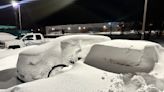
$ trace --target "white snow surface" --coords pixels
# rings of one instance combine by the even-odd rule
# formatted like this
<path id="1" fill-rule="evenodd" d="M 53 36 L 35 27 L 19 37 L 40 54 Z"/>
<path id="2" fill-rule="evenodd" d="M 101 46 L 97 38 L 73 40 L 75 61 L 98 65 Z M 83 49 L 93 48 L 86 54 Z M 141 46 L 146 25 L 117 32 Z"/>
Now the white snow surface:
<path id="1" fill-rule="evenodd" d="M 71 61 L 77 61 L 77 57 L 74 55 L 78 54 L 75 52 L 82 52 L 81 47 L 86 47 L 83 45 L 91 45 L 95 43 L 102 42 L 106 41 L 111 40 L 109 37 L 94 35 L 68 35 L 70 36 L 65 36 L 59 37 L 50 42 L 47 43 L 39 46 L 37 47 L 31 48 L 26 50 L 21 53 L 20 53 L 17 65 L 18 77 L 22 80 L 27 82 L 43 78 L 47 78 L 49 72 L 53 66 L 60 64 L 67 64 L 70 62 L 68 61 L 71 57 Z M 75 53 L 77 54 L 74 54 Z"/>

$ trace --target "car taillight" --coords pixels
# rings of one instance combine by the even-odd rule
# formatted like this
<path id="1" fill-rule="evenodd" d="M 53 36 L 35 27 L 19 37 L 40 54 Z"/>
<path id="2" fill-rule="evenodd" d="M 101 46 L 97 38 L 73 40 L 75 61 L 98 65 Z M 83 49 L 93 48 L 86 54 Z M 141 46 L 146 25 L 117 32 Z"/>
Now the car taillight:
<path id="1" fill-rule="evenodd" d="M 5 47 L 5 43 L 0 41 L 0 49 L 4 49 Z"/>

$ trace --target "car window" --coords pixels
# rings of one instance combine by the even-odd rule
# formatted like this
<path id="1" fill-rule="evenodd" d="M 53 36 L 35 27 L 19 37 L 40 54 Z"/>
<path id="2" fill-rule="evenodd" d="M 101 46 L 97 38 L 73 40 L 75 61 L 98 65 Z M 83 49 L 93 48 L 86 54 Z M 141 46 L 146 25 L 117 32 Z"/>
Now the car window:
<path id="1" fill-rule="evenodd" d="M 40 35 L 36 35 L 36 40 L 41 40 L 41 36 Z"/>
<path id="2" fill-rule="evenodd" d="M 29 35 L 24 38 L 26 40 L 33 40 L 33 35 Z"/>

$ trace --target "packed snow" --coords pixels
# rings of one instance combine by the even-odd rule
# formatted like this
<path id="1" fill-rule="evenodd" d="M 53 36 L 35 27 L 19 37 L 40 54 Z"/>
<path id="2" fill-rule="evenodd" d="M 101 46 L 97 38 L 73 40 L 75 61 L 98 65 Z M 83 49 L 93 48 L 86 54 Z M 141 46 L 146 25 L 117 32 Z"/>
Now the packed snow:
<path id="1" fill-rule="evenodd" d="M 0 76 L 0 92 L 164 92 L 164 74 L 160 71 L 164 71 L 164 67 L 163 56 L 164 56 L 163 49 L 159 44 L 151 42 L 145 41 L 140 41 L 132 40 L 134 41 L 126 40 L 111 40 L 110 38 L 102 36 L 86 35 L 76 35 L 72 36 L 65 36 L 57 38 L 52 41 L 45 44 L 39 46 L 29 47 L 20 50 L 15 54 L 6 55 L 6 57 L 0 59 L 1 64 L 1 60 L 8 63 L 2 64 L 4 67 L 0 72 L 4 76 Z M 52 67 L 62 64 L 68 65 L 68 67 L 59 67 L 52 69 Z M 47 74 L 51 69 L 52 71 L 49 78 L 47 78 Z M 16 78 L 17 77 L 27 83 L 21 84 L 21 81 Z M 12 67 L 6 64 L 12 64 Z M 14 65 L 17 63 L 17 66 Z"/>

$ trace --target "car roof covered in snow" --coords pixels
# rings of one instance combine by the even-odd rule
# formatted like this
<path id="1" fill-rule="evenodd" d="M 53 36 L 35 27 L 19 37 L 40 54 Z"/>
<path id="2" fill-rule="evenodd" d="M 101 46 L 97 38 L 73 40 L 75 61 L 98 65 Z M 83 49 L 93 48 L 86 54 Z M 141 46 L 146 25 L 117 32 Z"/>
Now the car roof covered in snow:
<path id="1" fill-rule="evenodd" d="M 0 33 L 0 41 L 12 40 L 16 38 L 17 38 L 17 37 L 9 33 L 1 32 Z"/>

